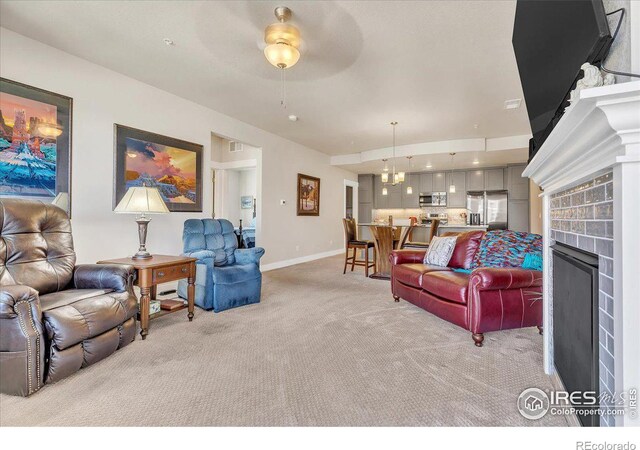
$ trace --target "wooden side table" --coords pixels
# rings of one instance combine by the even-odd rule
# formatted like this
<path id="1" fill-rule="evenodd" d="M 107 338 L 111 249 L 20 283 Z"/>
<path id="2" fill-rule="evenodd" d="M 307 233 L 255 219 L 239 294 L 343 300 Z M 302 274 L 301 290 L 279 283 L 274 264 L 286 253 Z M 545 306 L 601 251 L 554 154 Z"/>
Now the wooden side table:
<path id="1" fill-rule="evenodd" d="M 163 310 L 150 316 L 150 300 L 155 298 L 158 284 L 187 278 L 188 282 L 187 296 L 188 300 L 188 320 L 192 321 L 194 314 L 196 259 L 189 257 L 161 255 L 153 255 L 152 258 L 141 260 L 126 258 L 98 261 L 97 264 L 110 264 L 131 265 L 137 270 L 137 279 L 136 283 L 139 287 L 141 292 L 139 318 L 141 326 L 141 336 L 143 340 L 148 336 L 150 320 L 184 309 L 185 307 L 172 310 Z"/>

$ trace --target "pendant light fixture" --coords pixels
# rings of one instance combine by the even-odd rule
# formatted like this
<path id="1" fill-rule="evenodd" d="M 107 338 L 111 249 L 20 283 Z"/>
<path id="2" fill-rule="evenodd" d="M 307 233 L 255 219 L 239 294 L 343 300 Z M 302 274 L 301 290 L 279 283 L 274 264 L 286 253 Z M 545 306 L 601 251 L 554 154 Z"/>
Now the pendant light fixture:
<path id="1" fill-rule="evenodd" d="M 295 26 L 285 23 L 292 17 L 292 12 L 288 7 L 280 6 L 273 10 L 278 22 L 270 25 L 265 30 L 264 40 L 267 45 L 264 50 L 264 54 L 269 63 L 281 70 L 282 91 L 281 94 L 281 105 L 285 107 L 285 70 L 294 66 L 298 61 L 300 57 L 299 47 L 301 42 L 299 30 Z"/>
<path id="2" fill-rule="evenodd" d="M 456 193 L 456 187 L 454 183 L 453 182 L 453 177 L 454 161 L 454 157 L 456 153 L 450 153 L 451 157 L 451 176 L 450 178 L 451 182 L 449 188 L 449 193 Z"/>
<path id="3" fill-rule="evenodd" d="M 412 186 L 410 185 L 408 186 L 407 187 L 406 192 L 408 195 L 412 195 L 413 193 Z M 411 171 L 412 166 L 411 162 L 412 156 L 407 156 L 407 158 L 409 161 L 409 171 Z"/>
<path id="4" fill-rule="evenodd" d="M 381 180 L 384 184 L 388 183 L 389 179 L 389 175 L 388 171 L 389 171 L 387 164 L 387 160 L 386 158 L 381 160 L 384 162 L 383 172 L 381 174 Z"/>
<path id="5" fill-rule="evenodd" d="M 391 124 L 393 128 L 393 142 L 392 153 L 393 157 L 392 172 L 392 185 L 394 186 L 403 182 L 404 182 L 405 175 L 404 172 L 396 172 L 395 160 L 396 158 L 395 152 L 396 148 L 396 125 L 399 123 L 396 121 L 392 121 Z"/>
<path id="6" fill-rule="evenodd" d="M 389 195 L 388 194 L 388 191 L 386 187 L 383 187 L 382 191 L 382 195 L 385 196 Z"/>

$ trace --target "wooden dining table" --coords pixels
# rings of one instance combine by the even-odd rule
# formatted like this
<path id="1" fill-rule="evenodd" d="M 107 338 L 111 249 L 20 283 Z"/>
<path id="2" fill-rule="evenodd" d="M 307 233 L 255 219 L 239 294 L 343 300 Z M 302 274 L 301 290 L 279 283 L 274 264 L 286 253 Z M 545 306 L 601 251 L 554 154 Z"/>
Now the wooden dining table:
<path id="1" fill-rule="evenodd" d="M 394 249 L 399 249 L 402 245 L 403 232 L 410 226 L 396 225 L 392 226 L 386 225 L 370 225 L 369 228 L 371 232 L 376 252 L 376 272 L 369 276 L 371 278 L 387 280 L 391 278 L 391 264 L 389 260 L 389 256 Z"/>

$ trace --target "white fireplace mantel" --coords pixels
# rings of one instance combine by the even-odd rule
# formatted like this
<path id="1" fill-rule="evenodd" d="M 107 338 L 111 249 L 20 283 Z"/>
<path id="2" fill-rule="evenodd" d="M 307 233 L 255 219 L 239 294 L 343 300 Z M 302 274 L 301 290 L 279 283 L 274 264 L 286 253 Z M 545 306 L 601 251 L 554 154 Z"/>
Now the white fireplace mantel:
<path id="1" fill-rule="evenodd" d="M 579 100 L 568 109 L 524 171 L 523 176 L 529 177 L 547 193 L 552 194 L 577 183 L 592 175 L 623 161 L 640 161 L 640 81 L 581 90 Z"/>
<path id="2" fill-rule="evenodd" d="M 640 388 L 640 275 L 640 262 L 640 185 L 640 81 L 621 84 L 587 89 L 580 92 L 580 98 L 565 113 L 523 173 L 543 189 L 544 279 L 544 321 L 551 326 L 551 333 L 545 333 L 544 340 L 545 371 L 551 375 L 554 371 L 552 352 L 552 326 L 549 299 L 553 300 L 551 279 L 550 196 L 608 171 L 613 171 L 613 229 L 614 253 L 613 258 L 615 389 L 618 393 Z M 616 425 L 640 425 L 640 410 L 636 410 L 635 417 L 629 414 L 615 418 Z"/>

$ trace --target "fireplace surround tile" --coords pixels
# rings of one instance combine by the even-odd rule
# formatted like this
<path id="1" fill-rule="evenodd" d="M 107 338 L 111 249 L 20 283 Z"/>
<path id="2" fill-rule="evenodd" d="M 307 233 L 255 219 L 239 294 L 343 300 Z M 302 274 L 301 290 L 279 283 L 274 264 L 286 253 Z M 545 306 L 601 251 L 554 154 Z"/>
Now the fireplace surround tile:
<path id="1" fill-rule="evenodd" d="M 615 391 L 614 323 L 613 294 L 613 173 L 609 172 L 576 186 L 551 195 L 550 200 L 550 237 L 554 241 L 566 244 L 598 255 L 599 267 L 599 291 L 598 296 L 599 314 L 600 382 L 600 392 L 611 393 Z M 609 418 L 601 418 L 601 426 L 611 426 L 615 423 Z"/>

